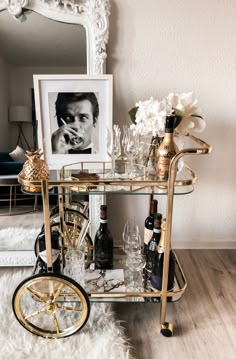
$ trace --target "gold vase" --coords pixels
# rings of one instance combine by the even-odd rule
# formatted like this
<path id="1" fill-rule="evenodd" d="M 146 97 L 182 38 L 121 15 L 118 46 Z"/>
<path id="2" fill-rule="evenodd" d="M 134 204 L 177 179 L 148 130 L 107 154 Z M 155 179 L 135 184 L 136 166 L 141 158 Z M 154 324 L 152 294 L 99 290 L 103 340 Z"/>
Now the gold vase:
<path id="1" fill-rule="evenodd" d="M 19 182 L 24 184 L 24 182 L 25 181 L 40 181 L 44 179 L 48 179 L 49 177 L 49 169 L 47 164 L 44 160 L 40 158 L 42 155 L 39 148 L 39 150 L 33 151 L 26 151 L 26 155 L 25 155 L 28 159 L 25 163 L 22 170 L 19 175 Z M 41 186 L 25 185 L 23 186 L 23 190 L 27 192 L 36 193 L 41 192 Z"/>

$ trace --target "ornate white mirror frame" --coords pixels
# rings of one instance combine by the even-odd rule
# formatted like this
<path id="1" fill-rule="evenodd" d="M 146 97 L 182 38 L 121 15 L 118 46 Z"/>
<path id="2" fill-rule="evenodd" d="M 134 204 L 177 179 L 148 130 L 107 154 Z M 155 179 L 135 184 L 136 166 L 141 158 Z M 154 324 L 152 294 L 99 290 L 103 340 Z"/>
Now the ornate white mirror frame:
<path id="1" fill-rule="evenodd" d="M 106 45 L 108 41 L 109 35 L 110 0 L 0 0 L 0 12 L 4 10 L 8 11 L 17 21 L 27 21 L 27 17 L 31 14 L 26 10 L 30 10 L 50 19 L 61 22 L 82 25 L 86 31 L 87 74 L 101 74 L 105 73 L 106 65 Z M 32 265 L 35 261 L 35 257 L 34 252 L 21 250 L 9 251 L 0 251 L 0 266 L 23 266 Z M 99 211 L 100 205 L 104 200 L 103 196 L 90 196 L 91 206 L 90 217 L 92 225 L 91 234 L 93 236 L 99 221 Z"/>
<path id="2" fill-rule="evenodd" d="M 24 21 L 29 16 L 25 10 L 31 10 L 53 20 L 60 21 L 60 22 L 78 24 L 83 25 L 86 31 L 87 65 L 87 73 L 92 74 L 101 74 L 105 72 L 105 61 L 107 56 L 106 49 L 106 45 L 108 41 L 109 33 L 109 26 L 110 0 L 0 0 L 0 11 L 4 10 L 8 10 L 11 15 L 20 21 Z"/>

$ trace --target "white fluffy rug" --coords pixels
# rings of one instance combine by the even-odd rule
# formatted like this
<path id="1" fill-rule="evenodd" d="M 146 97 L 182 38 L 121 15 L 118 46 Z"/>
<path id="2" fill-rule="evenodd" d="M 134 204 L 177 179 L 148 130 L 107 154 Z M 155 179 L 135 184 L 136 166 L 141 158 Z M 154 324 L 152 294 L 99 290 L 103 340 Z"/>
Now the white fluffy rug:
<path id="1" fill-rule="evenodd" d="M 14 290 L 21 281 L 31 275 L 30 269 L 14 269 L 2 270 L 0 277 L 0 339 L 0 358 L 15 359 L 24 359 L 28 358 L 43 359 L 73 359 L 77 358 L 84 359 L 131 359 L 130 348 L 127 340 L 124 335 L 123 329 L 119 321 L 116 320 L 110 304 L 98 303 L 92 303 L 90 315 L 88 321 L 81 331 L 67 338 L 61 339 L 45 339 L 34 335 L 24 329 L 18 322 L 13 313 L 11 303 Z"/>
<path id="2" fill-rule="evenodd" d="M 11 228 L 0 229 L 0 250 L 33 250 L 35 240 L 40 231 L 40 228 L 21 228 L 9 227 Z"/>

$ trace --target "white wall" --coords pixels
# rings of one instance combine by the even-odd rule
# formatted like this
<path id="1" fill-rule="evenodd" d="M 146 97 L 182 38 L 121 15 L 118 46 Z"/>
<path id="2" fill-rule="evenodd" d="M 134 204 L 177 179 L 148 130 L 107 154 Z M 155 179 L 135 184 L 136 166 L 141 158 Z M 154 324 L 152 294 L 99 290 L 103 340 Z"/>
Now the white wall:
<path id="1" fill-rule="evenodd" d="M 8 134 L 8 67 L 6 63 L 2 57 L 0 57 L 0 151 L 8 151 L 9 148 L 6 134 Z"/>
<path id="2" fill-rule="evenodd" d="M 164 96 L 171 92 L 183 92 L 193 90 L 199 101 L 207 127 L 201 137 L 213 146 L 213 154 L 187 159 L 200 178 L 194 192 L 187 196 L 182 196 L 175 199 L 173 230 L 173 246 L 178 247 L 184 246 L 191 247 L 236 247 L 236 163 L 235 159 L 236 121 L 236 2 L 232 0 L 225 1 L 183 0 L 146 0 L 138 1 L 112 0 L 112 13 L 110 19 L 110 36 L 108 50 L 107 72 L 114 74 L 114 122 L 121 124 L 129 122 L 127 111 L 133 107 L 136 101 L 147 99 L 151 96 L 158 97 Z M 114 230 L 120 235 L 118 229 L 123 225 L 124 215 L 120 215 L 120 208 L 125 208 L 125 213 L 129 212 L 133 217 L 137 215 L 141 226 L 148 210 L 146 204 L 147 200 L 140 196 L 136 201 L 114 198 L 115 208 L 119 208 L 119 212 L 111 214 Z M 164 209 L 163 199 L 160 210 Z"/>

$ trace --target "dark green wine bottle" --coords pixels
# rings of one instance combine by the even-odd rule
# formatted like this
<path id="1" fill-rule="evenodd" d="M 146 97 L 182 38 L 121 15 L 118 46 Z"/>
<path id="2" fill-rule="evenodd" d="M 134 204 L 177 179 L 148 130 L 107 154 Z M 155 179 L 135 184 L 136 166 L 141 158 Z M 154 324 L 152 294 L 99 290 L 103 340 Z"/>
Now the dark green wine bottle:
<path id="1" fill-rule="evenodd" d="M 164 257 L 164 248 L 166 236 L 165 237 L 166 224 L 166 220 L 164 219 L 162 220 L 161 231 L 161 236 L 155 255 L 151 278 L 150 277 L 151 285 L 156 289 L 161 290 L 162 288 L 163 273 Z M 169 262 L 169 268 L 168 281 L 167 290 L 171 290 L 172 289 L 174 285 L 175 267 L 175 258 L 174 254 L 171 249 L 170 251 Z"/>
<path id="2" fill-rule="evenodd" d="M 161 226 L 162 214 L 158 213 L 155 213 L 154 216 L 154 223 L 153 234 L 151 239 L 149 242 L 146 254 L 146 260 L 145 273 L 147 278 L 150 278 L 153 268 L 155 259 L 155 255 L 157 250 L 157 247 L 159 243 L 161 234 Z"/>
<path id="3" fill-rule="evenodd" d="M 95 248 L 95 269 L 112 269 L 113 267 L 113 238 L 108 226 L 107 221 L 108 223 L 107 216 L 107 206 L 103 204 L 100 208 L 100 225 L 96 233 L 95 238 L 94 244 Z"/>
<path id="4" fill-rule="evenodd" d="M 150 202 L 150 207 L 149 216 L 145 219 L 144 228 L 144 254 L 147 254 L 148 246 L 153 234 L 154 220 L 154 214 L 158 212 L 157 211 L 158 201 L 154 199 L 153 198 Z"/>

